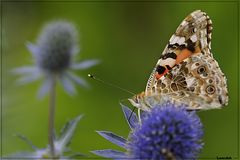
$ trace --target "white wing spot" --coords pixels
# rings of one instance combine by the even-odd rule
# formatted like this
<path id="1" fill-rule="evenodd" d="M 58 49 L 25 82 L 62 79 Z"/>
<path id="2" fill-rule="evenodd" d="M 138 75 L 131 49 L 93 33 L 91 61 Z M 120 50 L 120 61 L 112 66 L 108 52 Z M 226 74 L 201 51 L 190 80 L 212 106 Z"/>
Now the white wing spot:
<path id="1" fill-rule="evenodd" d="M 180 45 L 185 43 L 185 38 L 183 37 L 181 37 L 173 35 L 170 40 L 170 44 L 175 44 L 176 43 L 180 44 Z"/>
<path id="2" fill-rule="evenodd" d="M 180 37 L 178 41 L 178 44 L 181 44 L 179 45 L 184 44 L 185 40 L 185 38 L 184 37 Z"/>
<path id="3" fill-rule="evenodd" d="M 185 26 L 189 23 L 184 20 L 181 24 L 183 26 Z"/>
<path id="4" fill-rule="evenodd" d="M 169 58 L 165 59 L 164 60 L 162 59 L 158 61 L 158 64 L 162 66 L 169 65 L 171 67 L 173 67 L 175 65 L 176 61 L 176 60 L 172 58 Z"/>
<path id="5" fill-rule="evenodd" d="M 172 45 L 173 43 L 173 42 L 176 37 L 177 36 L 173 35 L 172 36 L 169 41 Z"/>
<path id="6" fill-rule="evenodd" d="M 192 42 L 196 42 L 198 38 L 197 37 L 195 33 L 194 35 L 192 35 L 190 39 L 191 39 Z"/>

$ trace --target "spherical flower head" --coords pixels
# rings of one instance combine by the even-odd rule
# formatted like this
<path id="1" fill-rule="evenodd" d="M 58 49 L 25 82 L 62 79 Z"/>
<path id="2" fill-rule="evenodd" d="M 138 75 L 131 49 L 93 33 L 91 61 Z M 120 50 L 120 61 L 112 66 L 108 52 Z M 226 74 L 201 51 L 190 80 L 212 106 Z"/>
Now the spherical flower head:
<path id="1" fill-rule="evenodd" d="M 52 72 L 60 72 L 68 68 L 70 65 L 73 54 L 77 51 L 78 48 L 77 43 L 77 32 L 75 28 L 71 23 L 64 21 L 53 21 L 55 22 L 48 23 L 43 29 L 37 41 L 36 48 L 37 46 L 37 53 L 35 54 L 36 60 L 38 66 L 45 71 Z"/>
<path id="2" fill-rule="evenodd" d="M 128 150 L 129 154 L 136 158 L 143 159 L 157 159 L 161 160 L 168 159 L 195 159 L 202 148 L 202 144 L 201 139 L 203 135 L 202 125 L 198 116 L 194 112 L 190 112 L 186 111 L 184 106 L 176 106 L 170 103 L 166 103 L 155 107 L 142 119 L 142 123 L 130 134 L 129 139 Z"/>
<path id="3" fill-rule="evenodd" d="M 33 66 L 25 66 L 16 68 L 12 70 L 12 73 L 23 76 L 17 80 L 18 84 L 25 84 L 33 82 L 43 77 L 44 77 L 44 81 L 41 86 L 38 92 L 38 97 L 41 98 L 48 93 L 51 86 L 55 80 L 59 80 L 65 91 L 70 95 L 74 95 L 76 92 L 73 82 L 84 87 L 88 87 L 88 83 L 83 79 L 77 75 L 72 71 L 77 70 L 84 70 L 94 66 L 99 63 L 99 60 L 93 59 L 88 60 L 84 60 L 77 62 L 74 61 L 75 55 L 79 52 L 78 44 L 77 31 L 73 24 L 67 21 L 53 21 L 46 24 L 43 28 L 37 40 L 36 44 L 28 42 L 27 45 L 28 50 L 32 53 L 35 63 Z"/>

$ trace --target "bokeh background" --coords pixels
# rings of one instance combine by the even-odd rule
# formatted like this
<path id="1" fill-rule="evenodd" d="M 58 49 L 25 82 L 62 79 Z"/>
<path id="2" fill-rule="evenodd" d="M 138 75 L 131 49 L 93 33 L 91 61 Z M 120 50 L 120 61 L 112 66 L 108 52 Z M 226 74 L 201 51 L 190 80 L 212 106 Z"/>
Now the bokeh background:
<path id="1" fill-rule="evenodd" d="M 78 96 L 69 97 L 58 84 L 57 91 L 56 128 L 58 132 L 66 121 L 73 118 L 79 114 L 84 114 L 84 118 L 79 123 L 71 144 L 71 149 L 96 157 L 88 152 L 92 150 L 110 148 L 121 149 L 97 135 L 96 130 L 108 130 L 127 137 L 129 129 L 125 121 L 118 101 L 132 96 L 122 91 L 104 85 L 87 78 L 87 73 L 92 73 L 106 81 L 111 82 L 136 93 L 143 91 L 150 73 L 169 39 L 180 23 L 188 14 L 197 9 L 207 12 L 213 22 L 212 51 L 221 68 L 227 76 L 230 101 L 228 106 L 219 110 L 202 111 L 198 113 L 204 126 L 204 148 L 200 156 L 202 158 L 216 159 L 217 156 L 230 156 L 237 159 L 238 153 L 238 115 L 239 111 L 238 106 L 238 73 L 238 7 L 238 2 L 118 2 L 83 2 L 2 2 L 2 9 L 2 93 L 2 151 L 4 156 L 19 151 L 29 151 L 30 149 L 26 144 L 13 135 L 18 132 L 25 135 L 38 147 L 43 148 L 47 145 L 48 96 L 41 100 L 36 99 L 37 90 L 42 81 L 23 86 L 17 86 L 15 82 L 17 77 L 11 74 L 10 70 L 20 66 L 32 64 L 32 57 L 25 45 L 28 40 L 34 43 L 43 25 L 49 21 L 59 19 L 69 20 L 75 24 L 79 32 L 79 43 L 81 50 L 76 59 L 83 59 L 95 58 L 101 60 L 101 64 L 86 71 L 77 72 L 77 74 L 85 78 L 91 85 L 91 89 L 85 89 L 77 86 Z"/>

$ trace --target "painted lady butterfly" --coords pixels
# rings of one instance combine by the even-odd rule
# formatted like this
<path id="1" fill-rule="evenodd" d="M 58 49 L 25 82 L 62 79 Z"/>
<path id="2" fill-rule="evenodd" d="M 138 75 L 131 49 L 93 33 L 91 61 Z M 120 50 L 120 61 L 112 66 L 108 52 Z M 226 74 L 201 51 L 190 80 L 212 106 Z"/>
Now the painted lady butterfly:
<path id="1" fill-rule="evenodd" d="M 228 101 L 228 95 L 226 79 L 217 62 L 213 57 L 211 50 L 211 44 L 212 22 L 208 15 L 204 12 L 198 10 L 193 12 L 185 18 L 170 39 L 155 67 L 147 83 L 145 91 L 129 99 L 132 105 L 142 110 L 147 111 L 153 106 L 165 101 L 169 100 L 175 103 L 182 103 L 187 105 L 189 110 L 203 110 L 217 108 L 227 105 Z"/>

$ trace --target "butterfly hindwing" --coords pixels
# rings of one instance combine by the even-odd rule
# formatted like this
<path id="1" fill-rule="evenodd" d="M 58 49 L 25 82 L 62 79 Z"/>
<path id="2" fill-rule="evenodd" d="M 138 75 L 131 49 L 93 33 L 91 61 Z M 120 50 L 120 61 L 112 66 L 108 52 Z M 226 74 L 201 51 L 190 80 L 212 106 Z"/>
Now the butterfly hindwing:
<path id="1" fill-rule="evenodd" d="M 218 108 L 222 106 L 227 105 L 228 99 L 226 84 L 226 80 L 217 63 L 212 57 L 204 55 L 198 55 L 196 56 L 192 56 L 186 59 L 188 60 L 182 62 L 175 67 L 166 74 L 160 79 L 156 81 L 158 82 L 154 85 L 159 91 L 161 96 L 164 97 L 164 96 L 171 100 L 176 102 L 188 104 L 189 109 L 203 109 Z"/>

